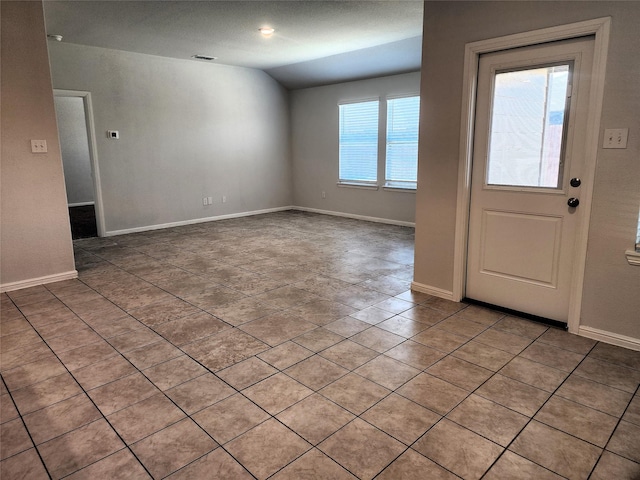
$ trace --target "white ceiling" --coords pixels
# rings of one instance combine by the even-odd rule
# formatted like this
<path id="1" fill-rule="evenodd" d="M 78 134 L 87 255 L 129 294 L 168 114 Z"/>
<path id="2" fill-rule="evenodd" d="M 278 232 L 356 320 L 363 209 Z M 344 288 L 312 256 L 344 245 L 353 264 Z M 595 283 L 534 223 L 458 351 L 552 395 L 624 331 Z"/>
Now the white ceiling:
<path id="1" fill-rule="evenodd" d="M 356 1 L 292 0 L 270 1 L 237 0 L 227 1 L 190 1 L 44 0 L 47 34 L 62 34 L 66 42 L 183 59 L 188 59 L 196 53 L 218 57 L 215 63 L 263 69 L 289 89 L 419 70 L 420 66 L 423 4 L 421 0 Z M 267 25 L 277 29 L 271 38 L 263 38 L 257 28 Z"/>

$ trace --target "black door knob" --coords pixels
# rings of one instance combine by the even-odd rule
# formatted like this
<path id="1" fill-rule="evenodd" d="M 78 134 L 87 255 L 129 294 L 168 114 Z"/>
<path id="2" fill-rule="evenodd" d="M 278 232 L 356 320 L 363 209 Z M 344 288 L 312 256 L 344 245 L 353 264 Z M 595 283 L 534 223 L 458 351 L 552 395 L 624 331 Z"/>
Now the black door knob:
<path id="1" fill-rule="evenodd" d="M 573 197 L 568 199 L 567 204 L 570 207 L 574 208 L 578 206 L 579 204 L 579 199 Z"/>
<path id="2" fill-rule="evenodd" d="M 581 180 L 578 178 L 572 178 L 570 181 L 570 185 L 575 188 L 575 187 L 579 187 L 581 184 Z"/>

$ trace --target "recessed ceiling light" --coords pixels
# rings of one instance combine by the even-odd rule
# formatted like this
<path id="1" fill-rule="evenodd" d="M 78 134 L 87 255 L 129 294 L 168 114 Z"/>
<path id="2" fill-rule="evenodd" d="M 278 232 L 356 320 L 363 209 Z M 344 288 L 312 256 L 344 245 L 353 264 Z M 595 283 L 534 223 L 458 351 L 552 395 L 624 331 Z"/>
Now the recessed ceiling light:
<path id="1" fill-rule="evenodd" d="M 259 30 L 262 35 L 266 37 L 268 37 L 272 36 L 275 31 L 275 29 L 271 27 L 263 27 L 259 28 Z"/>
<path id="2" fill-rule="evenodd" d="M 63 40 L 63 36 L 59 34 L 48 34 L 47 37 L 52 40 L 58 41 L 59 42 Z"/>
<path id="3" fill-rule="evenodd" d="M 196 54 L 194 55 L 192 55 L 191 58 L 207 61 L 212 61 L 217 59 L 217 57 L 210 56 L 206 55 Z"/>

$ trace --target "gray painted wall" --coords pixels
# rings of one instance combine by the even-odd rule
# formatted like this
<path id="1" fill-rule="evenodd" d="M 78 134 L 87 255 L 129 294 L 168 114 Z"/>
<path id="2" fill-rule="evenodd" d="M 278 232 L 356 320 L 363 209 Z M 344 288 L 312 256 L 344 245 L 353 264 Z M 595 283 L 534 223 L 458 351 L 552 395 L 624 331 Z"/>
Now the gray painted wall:
<path id="1" fill-rule="evenodd" d="M 54 89 L 91 91 L 96 128 L 97 148 L 107 232 L 291 205 L 291 165 L 289 149 L 289 116 L 286 90 L 265 73 L 251 69 L 208 64 L 190 60 L 180 60 L 63 43 L 49 42 L 50 58 Z M 119 130 L 120 140 L 107 139 L 106 130 Z M 213 205 L 203 207 L 202 196 L 213 196 Z M 223 194 L 228 202 L 221 203 Z"/>
<path id="2" fill-rule="evenodd" d="M 68 204 L 72 204 L 94 202 L 94 191 L 92 175 L 83 99 L 79 97 L 67 97 L 55 96 L 54 100 L 64 171 L 65 182 Z"/>
<path id="3" fill-rule="evenodd" d="M 581 325 L 640 339 L 640 267 L 628 265 L 624 251 L 633 247 L 637 227 L 640 192 L 640 94 L 637 81 L 640 75 L 640 50 L 638 46 L 638 26 L 640 22 L 640 3 L 604 1 L 508 2 L 425 2 L 422 77 L 422 102 L 418 192 L 417 197 L 415 282 L 452 291 L 461 110 L 461 101 L 464 48 L 466 43 L 537 29 L 608 16 L 613 17 L 601 123 L 602 129 L 629 127 L 629 141 L 627 150 L 598 150 L 585 277 Z"/>
<path id="4" fill-rule="evenodd" d="M 297 206 L 406 222 L 415 222 L 415 193 L 380 189 L 376 191 L 337 186 L 338 174 L 338 104 L 342 102 L 379 98 L 382 102 L 387 97 L 415 94 L 419 94 L 420 72 L 291 91 L 290 95 L 291 121 L 291 138 L 293 165 L 293 201 Z M 380 135 L 384 134 L 385 119 L 381 114 L 380 121 L 382 128 Z M 322 198 L 321 191 L 326 191 L 326 198 Z M 379 177 L 385 173 L 379 169 Z"/>

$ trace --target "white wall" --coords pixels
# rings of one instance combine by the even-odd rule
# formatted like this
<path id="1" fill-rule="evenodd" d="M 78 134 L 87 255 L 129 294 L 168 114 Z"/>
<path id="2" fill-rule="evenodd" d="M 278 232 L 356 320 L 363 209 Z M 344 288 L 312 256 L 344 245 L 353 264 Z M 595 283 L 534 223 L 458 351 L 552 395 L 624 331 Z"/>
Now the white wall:
<path id="1" fill-rule="evenodd" d="M 8 2 L 1 2 L 1 118 L 0 233 L 0 290 L 13 289 L 39 283 L 76 276 L 60 152 L 49 69 L 42 2 Z M 30 139 L 47 140 L 48 154 L 31 154 Z"/>
<path id="2" fill-rule="evenodd" d="M 49 48 L 54 89 L 91 91 L 96 128 L 97 148 L 106 228 L 109 232 L 291 205 L 291 163 L 289 149 L 287 92 L 268 75 L 258 70 L 209 64 L 190 60 L 181 60 L 50 41 Z M 106 130 L 119 130 L 120 140 L 107 139 Z M 213 196 L 214 204 L 206 207 L 202 205 L 202 196 Z M 226 204 L 221 201 L 223 194 L 227 199 Z"/>
<path id="3" fill-rule="evenodd" d="M 338 106 L 340 102 L 378 98 L 383 102 L 386 97 L 415 94 L 419 94 L 420 72 L 291 91 L 290 96 L 291 122 L 291 138 L 293 165 L 293 201 L 296 206 L 405 222 L 415 222 L 415 192 L 388 191 L 381 188 L 377 191 L 343 187 L 338 187 Z M 326 199 L 321 197 L 322 190 L 326 192 Z M 380 121 L 383 126 L 386 121 L 381 116 Z"/>
<path id="4" fill-rule="evenodd" d="M 630 128 L 627 150 L 598 150 L 592 212 L 588 242 L 581 325 L 640 340 L 640 267 L 628 265 L 624 251 L 632 248 L 635 240 L 640 199 L 640 91 L 637 84 L 640 73 L 640 50 L 638 46 L 638 26 L 640 22 L 640 3 L 607 1 L 503 2 L 433 2 L 425 2 L 422 77 L 422 104 L 416 225 L 416 249 L 415 282 L 449 291 L 453 290 L 453 265 L 460 136 L 461 101 L 464 48 L 466 43 L 537 29 L 608 16 L 613 17 L 601 122 L 602 128 Z"/>
<path id="5" fill-rule="evenodd" d="M 61 151 L 63 162 L 65 183 L 68 205 L 94 202 L 94 191 L 92 175 L 83 98 L 79 97 L 68 97 L 56 96 L 54 99 Z"/>

